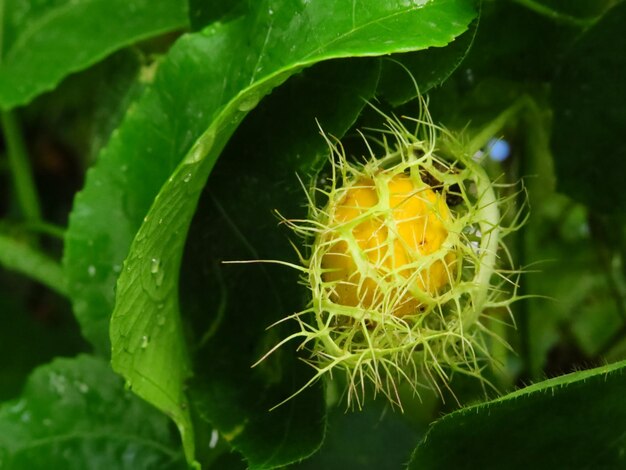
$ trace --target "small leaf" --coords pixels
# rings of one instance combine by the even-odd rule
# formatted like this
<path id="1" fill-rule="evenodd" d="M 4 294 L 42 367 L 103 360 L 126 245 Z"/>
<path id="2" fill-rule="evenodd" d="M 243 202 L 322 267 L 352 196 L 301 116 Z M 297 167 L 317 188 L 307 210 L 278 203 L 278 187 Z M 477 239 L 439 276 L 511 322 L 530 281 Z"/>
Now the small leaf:
<path id="1" fill-rule="evenodd" d="M 83 355 L 73 359 L 58 359 L 48 365 L 38 368 L 30 377 L 21 398 L 0 405 L 0 467 L 9 470 L 47 468 L 72 469 L 184 469 L 184 457 L 178 449 L 178 442 L 172 435 L 167 418 L 123 388 L 123 381 L 113 373 L 106 361 Z"/>
<path id="2" fill-rule="evenodd" d="M 622 214 L 626 206 L 626 193 L 623 189 L 623 176 L 626 172 L 626 142 L 623 137 L 623 131 L 626 127 L 626 53 L 626 37 L 623 33 L 623 26 L 626 21 L 626 3 L 621 2 L 604 16 L 596 25 L 585 33 L 570 51 L 558 76 L 553 83 L 555 116 L 552 143 L 559 189 L 578 201 L 588 205 L 595 211 L 608 214 Z M 607 71 L 610 71 L 611 81 L 607 83 Z"/>
<path id="3" fill-rule="evenodd" d="M 626 443 L 626 408 L 623 398 L 623 391 L 626 386 L 626 360 L 618 363 L 567 375 L 535 384 L 490 402 L 462 409 L 436 421 L 414 452 L 409 468 L 423 470 L 445 468 L 465 469 L 486 468 L 525 469 L 530 468 L 623 468 L 625 463 L 624 447 Z"/>
<path id="4" fill-rule="evenodd" d="M 2 7 L 4 24 L 0 24 L 3 40 L 0 52 L 0 109 L 7 110 L 17 106 L 26 104 L 36 96 L 55 87 L 65 76 L 88 67 L 118 49 L 135 42 L 161 33 L 186 26 L 187 19 L 185 2 L 174 0 L 83 0 L 75 1 L 67 0 L 55 1 L 7 0 Z"/>

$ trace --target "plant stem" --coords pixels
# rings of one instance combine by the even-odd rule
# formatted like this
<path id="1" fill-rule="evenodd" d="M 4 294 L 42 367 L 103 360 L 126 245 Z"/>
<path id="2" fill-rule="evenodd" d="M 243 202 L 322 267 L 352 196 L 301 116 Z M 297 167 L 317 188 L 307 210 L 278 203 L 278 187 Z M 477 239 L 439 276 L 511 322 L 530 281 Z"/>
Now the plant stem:
<path id="1" fill-rule="evenodd" d="M 0 264 L 6 268 L 20 273 L 25 275 L 40 282 L 63 296 L 67 296 L 67 291 L 64 276 L 61 266 L 56 262 L 35 249 L 10 237 L 0 234 Z"/>
<path id="2" fill-rule="evenodd" d="M 498 205 L 498 200 L 490 180 L 485 171 L 479 164 L 469 160 L 468 164 L 471 168 L 476 186 L 480 199 L 480 213 L 477 217 L 482 235 L 479 249 L 481 253 L 480 262 L 477 267 L 477 271 L 474 277 L 474 281 L 479 288 L 478 292 L 474 299 L 474 307 L 471 314 L 464 319 L 464 324 L 469 326 L 475 323 L 483 310 L 487 297 L 488 289 L 491 284 L 491 278 L 495 270 L 497 252 L 500 239 L 500 213 Z"/>
<path id="3" fill-rule="evenodd" d="M 470 141 L 468 147 L 469 156 L 471 157 L 478 151 L 485 147 L 489 140 L 498 134 L 506 125 L 510 123 L 513 118 L 523 109 L 527 106 L 530 99 L 526 96 L 522 96 L 509 107 L 501 113 L 478 132 Z"/>
<path id="4" fill-rule="evenodd" d="M 25 228 L 30 231 L 39 233 L 47 235 L 55 238 L 60 240 L 64 240 L 66 230 L 64 227 L 42 221 L 37 222 L 33 222 L 25 224 Z"/>
<path id="5" fill-rule="evenodd" d="M 586 28 L 592 26 L 601 15 L 590 18 L 579 18 L 553 9 L 545 5 L 534 0 L 511 0 L 514 2 L 538 14 L 560 23 L 582 28 Z"/>
<path id="6" fill-rule="evenodd" d="M 23 214 L 27 221 L 33 223 L 37 223 L 41 221 L 41 212 L 37 193 L 30 164 L 23 139 L 19 127 L 19 125 L 13 113 L 4 110 L 1 114 L 2 129 L 5 139 L 9 166 L 12 173 L 18 200 Z"/>
<path id="7" fill-rule="evenodd" d="M 471 140 L 469 144 L 470 157 L 481 149 L 494 137 L 515 119 L 520 118 L 526 121 L 525 126 L 531 130 L 535 139 L 541 139 L 540 145 L 547 146 L 547 142 L 543 142 L 543 134 L 537 132 L 536 127 L 540 121 L 540 112 L 534 100 L 527 95 L 523 95 L 477 133 Z M 530 329 L 527 300 L 522 299 L 517 307 L 516 321 L 520 338 L 520 355 L 523 359 L 524 369 L 521 373 L 522 378 L 528 378 L 531 365 L 531 348 L 529 335 Z M 515 243 L 518 261 L 523 267 L 526 263 L 525 230 L 517 234 Z M 494 209 L 485 212 L 485 226 L 481 226 L 481 231 L 485 232 L 499 215 Z M 480 194 L 486 195 L 486 202 L 497 206 L 494 195 L 489 193 L 489 187 L 480 188 L 478 179 L 476 183 Z M 493 271 L 481 266 L 480 281 L 487 282 Z M 521 159 L 518 171 L 520 178 L 527 176 L 524 159 Z M 522 207 L 526 202 L 526 193 L 520 192 L 518 198 L 518 206 Z M 517 290 L 520 297 L 524 297 L 524 283 Z M 498 245 L 488 247 L 495 254 Z M 485 265 L 496 261 L 491 259 L 486 259 Z M 480 165 L 476 165 L 480 171 L 483 171 Z M 497 232 L 494 237 L 499 238 Z M 484 175 L 485 181 L 489 180 Z M 478 300 L 484 301 L 482 297 Z"/>

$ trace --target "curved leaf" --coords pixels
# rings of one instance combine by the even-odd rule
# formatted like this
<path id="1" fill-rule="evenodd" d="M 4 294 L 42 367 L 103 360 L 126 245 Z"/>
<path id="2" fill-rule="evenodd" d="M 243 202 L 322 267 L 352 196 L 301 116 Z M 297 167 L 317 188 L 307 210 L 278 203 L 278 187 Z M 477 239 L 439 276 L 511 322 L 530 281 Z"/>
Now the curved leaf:
<path id="1" fill-rule="evenodd" d="M 626 361 L 559 377 L 535 384 L 490 402 L 466 408 L 448 415 L 436 422 L 415 450 L 409 469 L 457 468 L 461 469 L 492 468 L 524 469 L 529 468 L 623 468 L 625 458 L 623 449 L 626 444 L 626 408 L 623 398 L 623 391 L 626 386 Z"/>
<path id="2" fill-rule="evenodd" d="M 179 269 L 186 235 L 199 195 L 220 151 L 248 111 L 255 107 L 259 100 L 290 75 L 318 61 L 347 56 L 370 56 L 445 45 L 464 30 L 476 14 L 471 0 L 444 0 L 418 3 L 392 2 L 385 4 L 372 0 L 339 7 L 328 1 L 311 1 L 296 5 L 282 1 L 259 1 L 248 15 L 224 24 L 214 24 L 200 33 L 187 35 L 179 40 L 160 67 L 153 87 L 147 92 L 114 135 L 94 171 L 90 173 L 85 191 L 77 198 L 68 235 L 66 264 L 69 278 L 84 287 L 85 294 L 77 294 L 74 300 L 82 322 L 103 345 L 102 335 L 112 295 L 111 287 L 133 236 L 137 233 L 118 283 L 116 308 L 111 325 L 114 367 L 127 378 L 134 391 L 174 418 L 181 431 L 189 459 L 193 454 L 193 440 L 183 384 L 191 372 L 179 313 L 178 296 Z M 92 314 L 100 324 L 93 327 Z M 96 260 L 88 255 L 97 252 Z"/>
<path id="3" fill-rule="evenodd" d="M 412 53 L 395 55 L 384 63 L 379 92 L 386 100 L 394 106 L 401 105 L 415 98 L 418 94 L 426 94 L 431 88 L 441 85 L 459 66 L 470 50 L 478 28 L 478 18 L 470 26 L 468 30 L 458 37 L 450 44 L 445 47 L 430 48 L 426 50 Z"/>
<path id="4" fill-rule="evenodd" d="M 31 375 L 21 398 L 0 406 L 0 467 L 9 470 L 44 468 L 89 469 L 185 469 L 184 458 L 178 447 L 177 439 L 172 435 L 167 418 L 123 389 L 123 381 L 113 373 L 105 361 L 84 355 L 73 359 L 58 359 L 50 364 L 39 368 Z"/>
<path id="5" fill-rule="evenodd" d="M 55 87 L 66 75 L 88 67 L 115 50 L 137 41 L 171 30 L 184 27 L 187 23 L 186 3 L 175 0 L 47 0 L 35 2 L 28 0 L 5 0 L 1 5 L 0 44 L 0 109 L 7 110 L 27 103 L 36 96 Z"/>
<path id="6" fill-rule="evenodd" d="M 194 378 L 188 387 L 201 417 L 230 439 L 231 446 L 242 453 L 252 468 L 267 468 L 281 466 L 309 456 L 322 442 L 325 426 L 325 405 L 320 386 L 312 387 L 277 409 L 267 411 L 294 393 L 311 378 L 311 369 L 297 360 L 297 351 L 285 349 L 250 371 L 250 366 L 276 342 L 293 331 L 289 325 L 278 325 L 266 332 L 267 327 L 292 312 L 304 308 L 306 294 L 299 286 L 299 271 L 282 267 L 263 265 L 222 265 L 220 261 L 265 258 L 298 261 L 284 229 L 278 226 L 275 210 L 290 218 L 306 217 L 305 195 L 297 177 L 306 182 L 326 159 L 327 143 L 321 138 L 316 121 L 328 133 L 340 137 L 352 125 L 376 88 L 380 69 L 378 59 L 353 59 L 320 63 L 295 76 L 265 99 L 247 117 L 224 149 L 203 193 L 187 239 L 179 286 L 183 317 L 194 326 Z M 285 116 L 289 116 L 289 126 L 284 126 Z"/>

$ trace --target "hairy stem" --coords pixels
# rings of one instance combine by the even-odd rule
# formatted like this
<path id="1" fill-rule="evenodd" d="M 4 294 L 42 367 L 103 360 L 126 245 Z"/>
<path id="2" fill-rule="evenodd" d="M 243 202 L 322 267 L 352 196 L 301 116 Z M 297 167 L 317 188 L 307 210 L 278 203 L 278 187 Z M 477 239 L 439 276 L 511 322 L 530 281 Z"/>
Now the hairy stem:
<path id="1" fill-rule="evenodd" d="M 479 207 L 480 212 L 477 216 L 481 233 L 480 254 L 480 262 L 477 266 L 477 272 L 474 279 L 479 290 L 473 300 L 474 304 L 470 314 L 465 319 L 465 327 L 474 324 L 483 310 L 491 283 L 491 278 L 495 270 L 497 254 L 500 238 L 500 213 L 498 205 L 498 200 L 491 182 L 484 169 L 479 164 L 467 162 L 471 165 L 472 174 L 475 175 L 474 181 L 480 198 Z"/>

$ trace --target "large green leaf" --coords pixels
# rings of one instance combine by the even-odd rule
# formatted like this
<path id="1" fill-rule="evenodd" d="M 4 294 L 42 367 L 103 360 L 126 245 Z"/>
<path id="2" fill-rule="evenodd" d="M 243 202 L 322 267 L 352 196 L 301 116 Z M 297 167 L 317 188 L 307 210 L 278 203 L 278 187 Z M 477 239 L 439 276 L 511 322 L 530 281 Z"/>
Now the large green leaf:
<path id="1" fill-rule="evenodd" d="M 625 463 L 624 447 L 626 443 L 626 406 L 623 396 L 626 385 L 625 361 L 591 370 L 574 373 L 535 384 L 488 403 L 466 408 L 448 415 L 436 422 L 414 452 L 409 469 L 421 469 L 457 468 L 462 469 L 489 468 L 524 469 L 531 468 L 623 468 Z"/>
<path id="2" fill-rule="evenodd" d="M 184 27 L 187 23 L 186 2 L 175 0 L 46 0 L 35 2 L 28 0 L 5 0 L 0 5 L 0 36 L 2 40 L 0 44 L 0 108 L 5 110 L 28 103 L 35 96 L 54 87 L 68 74 L 86 68 L 121 47 L 166 31 Z"/>
<path id="3" fill-rule="evenodd" d="M 194 353 L 194 379 L 190 388 L 201 417 L 229 437 L 231 445 L 243 454 L 251 467 L 263 468 L 279 466 L 306 457 L 320 445 L 324 431 L 324 402 L 320 387 L 313 387 L 269 414 L 269 409 L 295 392 L 310 379 L 310 368 L 296 360 L 295 351 L 283 351 L 251 371 L 250 367 L 280 336 L 289 334 L 290 326 L 284 325 L 265 332 L 267 326 L 290 313 L 304 308 L 306 297 L 298 285 L 299 272 L 283 267 L 260 265 L 221 266 L 220 261 L 271 258 L 299 262 L 283 230 L 279 229 L 274 211 L 278 210 L 290 219 L 306 217 L 305 195 L 296 175 L 307 181 L 326 159 L 326 143 L 320 136 L 316 121 L 329 133 L 340 137 L 350 127 L 376 89 L 379 72 L 377 59 L 353 59 L 321 63 L 294 77 L 264 100 L 244 121 L 229 143 L 212 173 L 195 215 L 187 241 L 180 282 L 181 308 L 185 318 L 192 321 L 198 346 Z M 289 116 L 289 126 L 283 126 L 285 116 Z"/>
<path id="4" fill-rule="evenodd" d="M 38 368 L 30 377 L 21 398 L 0 405 L 0 467 L 8 470 L 49 469 L 164 469 L 185 468 L 184 457 L 169 425 L 168 419 L 124 389 L 122 380 L 113 373 L 105 361 L 88 356 L 80 356 L 74 359 L 58 359 L 48 365 Z"/>
<path id="5" fill-rule="evenodd" d="M 589 205 L 593 210 L 603 213 L 623 213 L 626 206 L 626 194 L 623 190 L 623 176 L 626 172 L 626 143 L 623 138 L 623 131 L 626 127 L 626 53 L 626 37 L 623 33 L 623 26 L 626 21 L 626 3 L 621 3 L 606 14 L 604 18 L 586 33 L 569 52 L 560 72 L 553 84 L 555 116 L 552 142 L 558 180 L 558 188 L 576 200 Z M 607 82 L 609 70 L 611 79 Z"/>
<path id="6" fill-rule="evenodd" d="M 363 1 L 342 7 L 326 1 L 312 1 L 297 5 L 281 1 L 258 1 L 246 16 L 210 26 L 201 33 L 182 36 L 160 66 L 153 86 L 132 110 L 101 155 L 99 165 L 88 177 L 86 189 L 76 200 L 68 238 L 66 263 L 69 279 L 83 288 L 73 299 L 82 324 L 101 346 L 112 297 L 112 286 L 131 241 L 135 237 L 118 284 L 116 308 L 111 325 L 114 367 L 127 378 L 134 391 L 174 418 L 183 435 L 189 458 L 193 452 L 190 420 L 183 385 L 191 371 L 179 314 L 178 295 L 179 268 L 187 231 L 201 191 L 219 153 L 242 119 L 266 94 L 292 74 L 315 62 L 338 57 L 378 55 L 445 45 L 464 30 L 476 14 L 471 0 L 445 0 L 422 3 Z"/>

